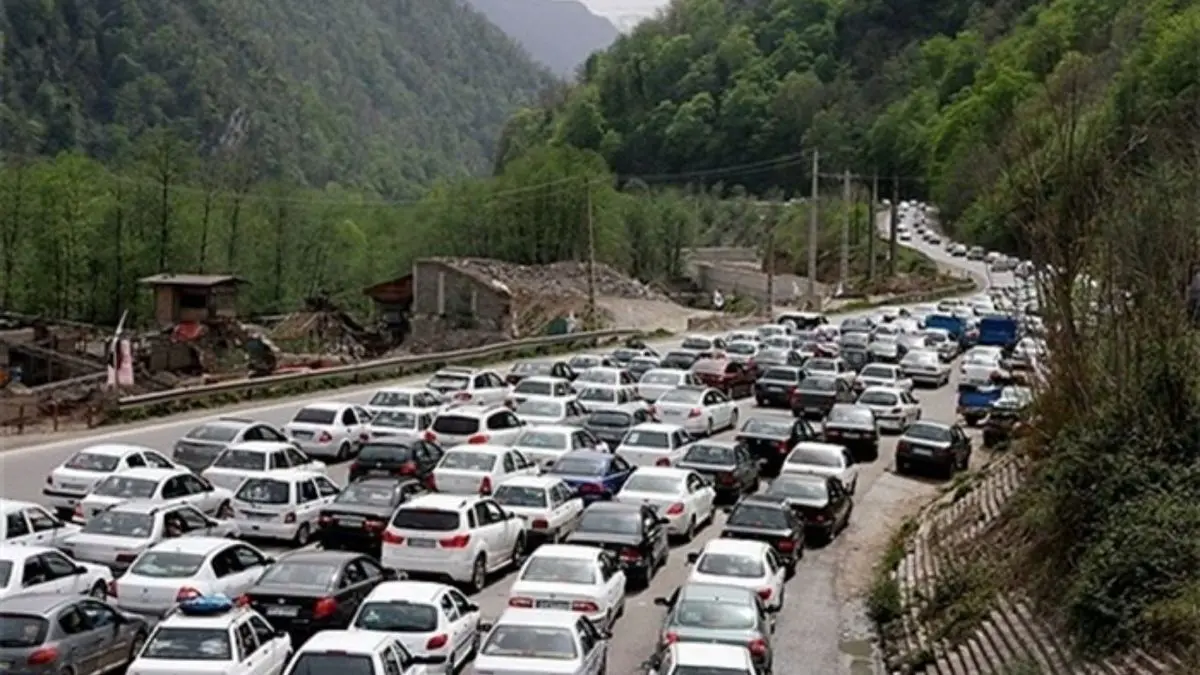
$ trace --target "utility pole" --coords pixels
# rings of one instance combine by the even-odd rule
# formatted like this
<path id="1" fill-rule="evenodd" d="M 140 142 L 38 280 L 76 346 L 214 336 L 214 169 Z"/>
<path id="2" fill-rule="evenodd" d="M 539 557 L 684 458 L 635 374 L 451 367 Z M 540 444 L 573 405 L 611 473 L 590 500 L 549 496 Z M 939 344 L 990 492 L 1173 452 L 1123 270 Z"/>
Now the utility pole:
<path id="1" fill-rule="evenodd" d="M 845 170 L 843 176 L 843 207 L 845 211 L 841 234 L 841 243 L 839 277 L 841 289 L 845 291 L 849 281 L 849 262 L 850 232 L 855 205 L 851 199 L 851 191 L 850 172 Z"/>
<path id="2" fill-rule="evenodd" d="M 810 220 L 807 241 L 807 251 L 808 255 L 806 272 L 807 276 L 808 294 L 809 302 L 815 304 L 809 309 L 818 310 L 821 309 L 815 305 L 817 298 L 816 282 L 817 270 L 817 261 L 819 205 L 818 201 L 819 183 L 819 151 L 814 148 L 811 189 Z"/>
<path id="3" fill-rule="evenodd" d="M 775 234 L 776 220 L 773 216 L 769 222 L 765 222 L 767 217 L 760 215 L 760 226 L 765 226 L 766 244 L 765 248 L 766 264 L 766 291 L 767 301 L 763 309 L 768 318 L 773 317 L 774 312 L 776 255 L 775 250 Z"/>
<path id="4" fill-rule="evenodd" d="M 878 178 L 877 172 L 872 179 L 872 188 L 868 213 L 868 237 L 867 246 L 868 268 L 867 277 L 869 281 L 874 281 L 876 274 L 876 241 L 878 237 L 877 216 L 876 209 L 879 203 Z"/>
<path id="5" fill-rule="evenodd" d="M 586 222 L 588 233 L 588 252 L 587 275 L 588 305 L 588 313 L 586 326 L 587 330 L 594 330 L 596 326 L 597 307 L 596 296 L 595 269 L 595 231 L 594 224 L 591 182 L 590 178 L 586 184 Z"/>
<path id="6" fill-rule="evenodd" d="M 892 198 L 890 206 L 889 255 L 889 276 L 894 277 L 897 273 L 897 259 L 898 251 L 897 247 L 898 227 L 899 180 L 897 175 L 893 174 L 892 186 L 893 188 Z"/>

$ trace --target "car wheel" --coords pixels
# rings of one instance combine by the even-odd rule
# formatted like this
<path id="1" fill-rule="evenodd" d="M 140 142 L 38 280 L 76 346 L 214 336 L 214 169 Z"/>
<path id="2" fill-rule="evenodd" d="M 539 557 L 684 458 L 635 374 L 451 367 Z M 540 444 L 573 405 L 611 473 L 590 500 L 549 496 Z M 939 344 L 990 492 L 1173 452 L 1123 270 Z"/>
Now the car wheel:
<path id="1" fill-rule="evenodd" d="M 309 527 L 307 523 L 302 523 L 297 530 L 295 536 L 294 534 L 293 542 L 296 547 L 304 547 L 309 543 L 310 535 Z"/>
<path id="2" fill-rule="evenodd" d="M 145 643 L 147 636 L 147 634 L 138 632 L 140 633 L 135 634 L 131 642 L 128 660 L 131 663 L 137 657 Z"/>
<path id="3" fill-rule="evenodd" d="M 337 454 L 337 461 L 343 461 L 349 458 L 350 454 L 350 446 L 348 442 L 343 442 L 339 447 Z"/>
<path id="4" fill-rule="evenodd" d="M 739 412 L 736 408 L 731 415 L 729 429 L 732 430 L 736 430 L 739 419 Z"/>
<path id="5" fill-rule="evenodd" d="M 486 583 L 486 557 L 481 553 L 476 558 L 473 564 L 471 575 L 468 585 L 468 591 L 472 594 L 482 591 Z"/>
<path id="6" fill-rule="evenodd" d="M 89 595 L 94 598 L 101 600 L 105 600 L 108 595 L 108 586 L 102 581 L 97 581 L 92 587 L 89 592 Z"/>
<path id="7" fill-rule="evenodd" d="M 525 537 L 522 533 L 515 540 L 511 554 L 511 559 L 514 569 L 519 569 L 524 560 L 526 546 Z"/>

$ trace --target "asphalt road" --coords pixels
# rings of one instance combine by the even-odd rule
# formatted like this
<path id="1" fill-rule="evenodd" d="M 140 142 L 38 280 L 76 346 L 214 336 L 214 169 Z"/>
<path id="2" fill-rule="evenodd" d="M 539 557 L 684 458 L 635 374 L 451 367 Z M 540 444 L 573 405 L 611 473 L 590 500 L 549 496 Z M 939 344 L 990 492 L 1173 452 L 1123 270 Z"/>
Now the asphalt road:
<path id="1" fill-rule="evenodd" d="M 789 585 L 776 636 L 776 672 L 781 675 L 872 672 L 863 662 L 858 645 L 847 645 L 845 633 L 849 603 L 846 576 L 850 567 L 871 564 L 870 554 L 898 521 L 896 512 L 904 505 L 935 490 L 927 480 L 896 476 L 891 471 L 895 439 L 886 436 L 878 460 L 861 466 L 855 513 L 850 526 L 830 546 L 810 550 Z M 100 430 L 81 436 L 0 452 L 0 496 L 40 502 L 44 477 L 56 466 L 81 448 L 100 443 L 131 443 L 169 451 L 174 441 L 200 421 L 216 417 L 213 412 L 118 428 Z M 686 553 L 700 548 L 720 531 L 721 515 L 716 524 L 701 531 L 691 544 L 675 549 L 668 565 L 657 574 L 649 589 L 630 595 L 626 614 L 616 625 L 609 669 L 614 675 L 635 674 L 655 645 L 663 611 L 652 604 L 654 597 L 668 594 L 687 578 Z M 220 410 L 221 415 L 251 416 L 278 424 L 286 423 L 301 403 L 330 399 L 365 402 L 377 386 L 260 405 Z M 946 388 L 916 391 L 926 419 L 954 422 L 955 380 Z M 495 579 L 477 597 L 486 618 L 498 616 L 505 606 L 511 577 Z M 966 270 L 981 281 L 989 279 L 984 265 L 951 257 L 942 250 L 919 243 L 914 246 L 940 262 Z M 788 417 L 787 411 L 758 410 L 750 400 L 740 404 L 740 420 L 755 416 Z M 346 480 L 346 466 L 331 466 L 329 475 L 341 485 Z M 680 338 L 654 342 L 652 346 L 664 348 L 676 345 Z M 395 384 L 419 384 L 425 377 L 404 379 Z M 1011 278 L 1001 277 L 994 281 L 1010 284 Z M 833 321 L 862 312 L 830 317 Z M 509 364 L 495 366 L 502 373 Z"/>

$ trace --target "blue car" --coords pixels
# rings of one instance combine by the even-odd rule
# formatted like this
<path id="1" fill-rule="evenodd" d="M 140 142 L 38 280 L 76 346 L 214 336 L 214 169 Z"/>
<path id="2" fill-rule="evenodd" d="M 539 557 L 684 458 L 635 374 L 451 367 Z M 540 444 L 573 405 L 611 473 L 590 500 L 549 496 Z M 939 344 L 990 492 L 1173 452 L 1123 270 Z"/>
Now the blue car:
<path id="1" fill-rule="evenodd" d="M 578 450 L 565 453 L 548 469 L 547 474 L 557 476 L 578 492 L 585 505 L 598 501 L 609 500 L 624 484 L 635 468 L 619 456 L 609 453 L 587 450 Z"/>

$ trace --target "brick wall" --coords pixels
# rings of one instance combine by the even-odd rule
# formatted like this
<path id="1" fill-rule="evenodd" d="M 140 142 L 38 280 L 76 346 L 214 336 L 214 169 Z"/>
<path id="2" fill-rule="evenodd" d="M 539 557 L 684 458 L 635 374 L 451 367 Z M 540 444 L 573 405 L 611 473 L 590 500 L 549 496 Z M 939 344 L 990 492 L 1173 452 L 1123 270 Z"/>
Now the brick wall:
<path id="1" fill-rule="evenodd" d="M 413 313 L 418 316 L 430 317 L 435 316 L 453 320 L 459 317 L 473 317 L 475 324 L 482 329 L 511 334 L 513 323 L 513 299 L 510 293 L 471 273 L 462 270 L 444 261 L 435 259 L 421 259 L 413 263 Z"/>

